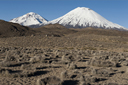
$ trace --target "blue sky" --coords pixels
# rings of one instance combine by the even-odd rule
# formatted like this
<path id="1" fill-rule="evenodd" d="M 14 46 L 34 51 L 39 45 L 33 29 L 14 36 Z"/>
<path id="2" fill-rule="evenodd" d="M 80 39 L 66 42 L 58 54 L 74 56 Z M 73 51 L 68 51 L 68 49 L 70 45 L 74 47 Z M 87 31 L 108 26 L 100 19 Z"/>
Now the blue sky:
<path id="1" fill-rule="evenodd" d="M 51 20 L 55 19 L 62 16 L 68 12 L 78 7 L 87 7 L 93 10 L 98 13 L 105 18 L 108 19 L 108 20 L 123 26 L 127 28 L 128 28 L 128 0 L 0 0 L 0 19 L 8 21 L 12 19 L 23 15 L 29 12 L 33 12 L 37 13 L 43 17 L 50 21 Z"/>

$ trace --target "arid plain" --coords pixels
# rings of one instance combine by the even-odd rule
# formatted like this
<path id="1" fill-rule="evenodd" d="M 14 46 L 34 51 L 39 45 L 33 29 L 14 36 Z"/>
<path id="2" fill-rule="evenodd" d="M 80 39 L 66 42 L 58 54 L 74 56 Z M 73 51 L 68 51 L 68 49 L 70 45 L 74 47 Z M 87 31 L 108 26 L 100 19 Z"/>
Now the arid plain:
<path id="1" fill-rule="evenodd" d="M 0 85 L 127 85 L 128 83 L 128 31 L 123 31 L 95 28 L 74 29 L 72 28 L 68 29 L 58 24 L 51 25 L 53 24 L 34 29 L 26 27 L 20 25 L 7 22 L 1 20 L 0 23 Z"/>

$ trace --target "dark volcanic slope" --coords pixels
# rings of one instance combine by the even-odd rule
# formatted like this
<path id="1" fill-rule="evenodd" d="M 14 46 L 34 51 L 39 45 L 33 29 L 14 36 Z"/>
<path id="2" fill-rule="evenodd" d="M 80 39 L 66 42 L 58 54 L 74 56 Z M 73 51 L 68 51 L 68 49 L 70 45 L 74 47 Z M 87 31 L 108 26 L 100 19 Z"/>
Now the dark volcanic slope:
<path id="1" fill-rule="evenodd" d="M 24 26 L 21 26 L 21 25 L 9 22 L 8 22 L 1 20 L 0 21 L 0 37 L 9 37 L 22 36 L 26 36 L 31 35 L 35 32 L 32 30 L 30 30 L 32 29 Z"/>
<path id="2" fill-rule="evenodd" d="M 84 34 L 85 35 L 91 35 L 89 34 L 98 35 L 111 36 L 115 36 L 128 37 L 128 31 L 122 31 L 110 29 L 106 29 L 96 28 L 89 27 L 81 29 L 76 29 L 72 28 L 68 29 L 65 27 L 59 24 L 48 24 L 50 25 L 46 25 L 35 29 L 33 30 L 37 31 L 38 34 L 45 35 L 60 35 L 60 36 L 64 35 L 79 36 Z"/>
<path id="3" fill-rule="evenodd" d="M 48 24 L 50 25 L 43 26 L 35 29 L 33 29 L 39 33 L 37 34 L 46 35 L 57 35 L 61 36 L 69 34 L 76 33 L 77 31 L 76 30 L 68 29 L 65 27 L 59 24 Z"/>
<path id="4" fill-rule="evenodd" d="M 73 29 L 79 32 L 76 33 L 79 35 L 83 34 L 90 35 L 90 34 L 97 35 L 111 36 L 119 36 L 124 37 L 128 37 L 128 31 L 122 31 L 110 29 L 105 29 L 97 28 L 87 27 L 89 28 L 77 29 Z"/>

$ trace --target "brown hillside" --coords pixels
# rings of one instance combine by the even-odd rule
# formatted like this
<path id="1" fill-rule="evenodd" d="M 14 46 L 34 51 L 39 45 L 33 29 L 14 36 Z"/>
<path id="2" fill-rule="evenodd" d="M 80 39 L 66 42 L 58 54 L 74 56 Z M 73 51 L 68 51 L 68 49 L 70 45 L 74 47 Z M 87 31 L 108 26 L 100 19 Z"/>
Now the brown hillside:
<path id="1" fill-rule="evenodd" d="M 38 34 L 43 35 L 50 35 L 48 36 L 55 35 L 62 36 L 68 34 L 76 33 L 77 31 L 76 30 L 68 29 L 65 27 L 59 24 L 51 24 L 44 26 L 34 29 L 34 30 L 38 32 Z"/>
<path id="2" fill-rule="evenodd" d="M 18 24 L 4 21 L 2 20 L 0 20 L 0 37 L 9 37 L 22 36 L 26 36 L 31 35 L 35 32 L 33 31 L 28 27 L 22 26 Z"/>
<path id="3" fill-rule="evenodd" d="M 128 31 L 121 31 L 117 30 L 107 29 L 96 28 L 88 27 L 89 28 L 77 29 L 73 29 L 80 32 L 77 33 L 80 34 L 90 34 L 99 35 L 112 36 L 117 36 L 128 37 Z"/>

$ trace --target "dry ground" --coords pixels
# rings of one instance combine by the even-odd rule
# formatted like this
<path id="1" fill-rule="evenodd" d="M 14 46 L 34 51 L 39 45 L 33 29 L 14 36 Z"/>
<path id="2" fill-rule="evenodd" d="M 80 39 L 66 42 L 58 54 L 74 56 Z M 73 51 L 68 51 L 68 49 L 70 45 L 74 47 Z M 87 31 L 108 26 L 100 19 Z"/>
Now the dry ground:
<path id="1" fill-rule="evenodd" d="M 119 31 L 115 30 L 108 30 L 88 28 L 80 30 L 81 29 L 67 29 L 62 26 L 55 24 L 56 25 L 51 25 L 45 26 L 41 28 L 35 29 L 31 29 L 33 33 L 30 35 L 21 36 L 17 36 L 4 37 L 0 38 L 0 85 L 127 85 L 128 83 L 128 68 L 127 70 L 128 64 L 128 32 Z"/>

